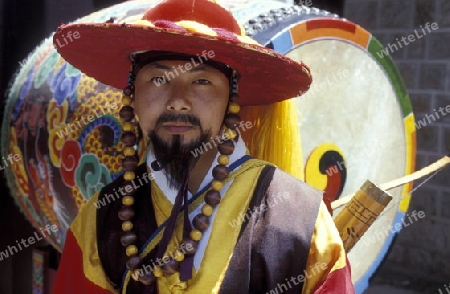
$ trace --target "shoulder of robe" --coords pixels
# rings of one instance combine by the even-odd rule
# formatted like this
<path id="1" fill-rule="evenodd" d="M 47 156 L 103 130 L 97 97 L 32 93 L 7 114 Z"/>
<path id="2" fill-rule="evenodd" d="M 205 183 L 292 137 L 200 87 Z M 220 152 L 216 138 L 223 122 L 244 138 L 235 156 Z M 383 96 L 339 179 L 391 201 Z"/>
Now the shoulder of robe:
<path id="1" fill-rule="evenodd" d="M 322 200 L 323 192 L 312 187 L 291 175 L 277 168 L 274 172 L 273 176 L 264 199 L 259 207 L 261 211 L 266 208 L 266 217 L 270 217 L 270 226 L 281 225 L 283 230 L 290 229 L 297 231 L 303 227 L 314 224 L 317 217 Z"/>

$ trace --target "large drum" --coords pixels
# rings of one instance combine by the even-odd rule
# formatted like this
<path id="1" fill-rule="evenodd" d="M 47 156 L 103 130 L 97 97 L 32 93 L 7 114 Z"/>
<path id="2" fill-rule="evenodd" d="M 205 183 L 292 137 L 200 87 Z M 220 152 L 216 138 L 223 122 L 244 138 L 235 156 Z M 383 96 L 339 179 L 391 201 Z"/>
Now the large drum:
<path id="1" fill-rule="evenodd" d="M 391 58 L 381 54 L 382 46 L 370 33 L 353 23 L 315 8 L 301 7 L 273 7 L 274 2 L 256 2 L 240 7 L 235 14 L 248 31 L 258 42 L 294 59 L 304 61 L 311 69 L 313 80 L 310 90 L 297 101 L 305 167 L 305 181 L 311 185 L 326 192 L 331 201 L 357 191 L 367 179 L 380 184 L 413 172 L 415 165 L 415 128 L 412 107 L 403 82 Z M 385 256 L 397 231 L 392 229 L 396 223 L 401 224 L 409 205 L 411 185 L 391 191 L 394 198 L 384 212 L 355 246 L 349 254 L 352 267 L 352 277 L 357 293 L 361 293 L 367 288 L 369 280 Z M 341 211 L 335 210 L 334 217 Z"/>
<path id="2" fill-rule="evenodd" d="M 398 72 L 389 56 L 381 57 L 376 54 L 383 47 L 371 34 L 355 24 L 314 8 L 291 6 L 275 1 L 253 1 L 244 3 L 230 0 L 229 4 L 236 18 L 257 41 L 296 60 L 303 60 L 311 69 L 314 79 L 311 89 L 298 100 L 299 128 L 302 138 L 304 162 L 306 182 L 327 192 L 327 196 L 332 200 L 354 192 L 368 179 L 377 184 L 411 173 L 414 169 L 415 143 L 414 119 L 408 97 Z M 96 192 L 119 175 L 120 161 L 117 150 L 121 149 L 121 129 L 119 117 L 121 91 L 99 83 L 65 62 L 54 48 L 50 37 L 33 52 L 14 78 L 9 91 L 2 128 L 2 156 L 16 159 L 5 172 L 12 195 L 23 212 L 37 230 L 54 223 L 59 229 L 46 239 L 58 250 L 63 248 L 66 230 L 82 205 Z M 392 192 L 394 199 L 386 210 L 349 254 L 354 282 L 358 293 L 362 293 L 372 275 L 385 255 L 395 235 L 388 229 L 403 218 L 408 207 L 410 186 Z M 128 21 L 138 18 L 155 1 L 137 0 L 119 4 L 84 17 L 76 22 Z M 139 148 L 141 155 L 146 149 L 141 141 Z"/>

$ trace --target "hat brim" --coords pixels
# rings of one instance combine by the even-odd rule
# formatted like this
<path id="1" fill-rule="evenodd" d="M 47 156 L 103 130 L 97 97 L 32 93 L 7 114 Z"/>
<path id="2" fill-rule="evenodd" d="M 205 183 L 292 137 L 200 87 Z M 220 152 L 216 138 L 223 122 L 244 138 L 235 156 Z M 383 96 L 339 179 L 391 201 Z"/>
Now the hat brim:
<path id="1" fill-rule="evenodd" d="M 59 28 L 53 37 L 54 45 L 65 60 L 86 74 L 105 84 L 121 89 L 126 86 L 131 63 L 129 57 L 131 53 L 151 50 L 179 52 L 195 56 L 200 55 L 206 50 L 214 52 L 213 60 L 227 64 L 238 71 L 241 76 L 239 83 L 239 104 L 243 106 L 248 105 L 260 105 L 272 103 L 299 96 L 308 90 L 312 80 L 309 70 L 303 63 L 295 61 L 260 45 L 248 44 L 235 39 L 222 36 L 210 36 L 192 32 L 181 32 L 172 29 L 126 24 L 98 23 L 100 24 L 76 24 L 64 25 Z M 199 64 L 199 60 L 193 60 Z"/>

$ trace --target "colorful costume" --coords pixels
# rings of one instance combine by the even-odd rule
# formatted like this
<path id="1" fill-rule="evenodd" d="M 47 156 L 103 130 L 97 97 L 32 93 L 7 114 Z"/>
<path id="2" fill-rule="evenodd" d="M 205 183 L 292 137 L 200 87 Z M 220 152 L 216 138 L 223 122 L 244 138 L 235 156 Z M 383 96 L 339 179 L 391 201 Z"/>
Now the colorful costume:
<path id="1" fill-rule="evenodd" d="M 142 19 L 132 24 L 77 24 L 61 27 L 54 36 L 55 43 L 74 29 L 81 38 L 58 49 L 66 60 L 100 81 L 118 87 L 125 83 L 121 74 L 132 64 L 122 102 L 124 174 L 95 195 L 82 209 L 69 230 L 55 286 L 54 293 L 251 293 L 353 293 L 350 270 L 341 240 L 319 192 L 282 170 L 301 178 L 300 151 L 296 117 L 290 104 L 286 99 L 305 92 L 312 80 L 307 67 L 258 44 L 246 36 L 230 13 L 212 1 L 200 0 L 193 1 L 167 0 L 149 10 Z M 230 79 L 230 98 L 224 122 L 224 132 L 228 138 L 220 143 L 214 161 L 195 195 L 187 191 L 187 178 L 179 190 L 169 187 L 152 150 L 148 151 L 146 163 L 138 165 L 134 147 L 137 140 L 133 106 L 134 77 L 142 66 L 156 60 L 188 60 L 206 48 L 211 49 L 216 55 L 208 64 L 223 72 Z M 256 131 L 248 131 L 239 136 L 235 127 L 241 120 L 238 114 L 240 106 L 244 106 L 241 113 L 246 120 L 253 122 Z M 146 51 L 151 53 L 145 62 L 140 59 Z M 126 36 L 131 42 L 116 42 Z"/>
<path id="2" fill-rule="evenodd" d="M 204 263 L 194 262 L 198 266 L 184 293 L 229 293 L 352 293 L 350 272 L 340 238 L 334 227 L 333 221 L 321 199 L 321 193 L 265 162 L 249 158 L 235 151 L 232 156 L 238 159 L 230 164 L 234 170 L 229 178 L 230 182 L 210 229 L 209 240 L 201 239 L 205 248 L 203 257 Z M 72 225 L 66 244 L 54 293 L 121 293 L 108 282 L 104 268 L 114 284 L 120 286 L 125 268 L 126 257 L 120 243 L 121 223 L 115 218 L 122 201 L 111 198 L 107 199 L 105 195 L 113 195 L 123 180 L 119 179 L 107 187 L 87 203 Z M 167 218 L 171 210 L 171 204 L 163 193 L 159 186 L 164 186 L 164 180 L 142 180 L 136 195 L 137 206 L 135 226 L 139 227 L 139 247 L 143 246 L 147 240 Z M 158 279 L 159 293 L 171 293 L 168 289 L 179 287 L 178 273 L 168 279 Z M 210 183 L 210 179 L 205 179 L 198 194 L 193 196 L 191 219 L 196 213 L 195 208 L 203 202 L 204 192 Z M 146 293 L 143 285 L 124 276 L 128 284 L 127 293 Z M 140 169 L 140 175 L 151 172 L 158 173 L 143 165 Z M 154 258 L 146 257 L 147 265 L 158 264 Z M 92 225 L 97 218 L 97 226 Z M 150 242 L 150 250 L 155 245 Z M 96 246 L 102 250 L 100 255 Z M 291 281 L 300 276 L 305 277 Z M 178 247 L 174 245 L 168 249 Z"/>

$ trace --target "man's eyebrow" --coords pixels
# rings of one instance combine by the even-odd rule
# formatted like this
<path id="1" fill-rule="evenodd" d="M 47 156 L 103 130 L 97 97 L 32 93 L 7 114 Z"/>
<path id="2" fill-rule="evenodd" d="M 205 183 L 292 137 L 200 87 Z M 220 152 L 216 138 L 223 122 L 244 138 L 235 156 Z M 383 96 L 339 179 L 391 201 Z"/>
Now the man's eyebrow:
<path id="1" fill-rule="evenodd" d="M 151 64 L 150 62 L 150 66 L 151 66 L 157 69 L 170 70 L 174 69 L 170 66 L 162 64 L 156 62 L 152 62 Z"/>
<path id="2" fill-rule="evenodd" d="M 174 70 L 174 67 L 156 62 L 153 62 L 149 65 L 157 69 L 168 70 Z M 194 67 L 193 68 L 192 63 L 188 62 L 185 63 L 187 64 L 191 64 L 191 68 L 188 72 L 207 71 L 208 69 L 207 65 L 203 64 L 204 65 L 198 65 Z M 186 69 L 185 64 L 184 64 L 182 65 L 181 66 L 185 69 Z M 178 66 L 176 66 L 175 69 L 178 69 Z"/>
<path id="3" fill-rule="evenodd" d="M 205 65 L 199 65 L 201 66 L 197 66 L 191 69 L 190 72 L 201 71 L 206 71 L 210 68 Z"/>

